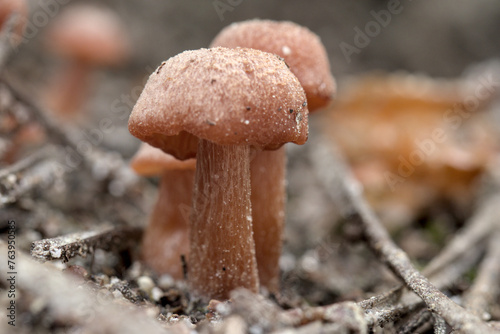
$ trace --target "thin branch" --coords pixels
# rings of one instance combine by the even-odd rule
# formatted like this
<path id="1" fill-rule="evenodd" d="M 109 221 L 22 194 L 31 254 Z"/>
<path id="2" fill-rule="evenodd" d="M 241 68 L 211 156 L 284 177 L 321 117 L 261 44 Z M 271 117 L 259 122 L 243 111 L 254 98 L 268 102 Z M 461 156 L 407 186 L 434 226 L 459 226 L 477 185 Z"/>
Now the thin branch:
<path id="1" fill-rule="evenodd" d="M 494 333 L 495 331 L 476 316 L 467 311 L 452 301 L 434 286 L 420 273 L 412 265 L 406 253 L 397 246 L 391 239 L 388 233 L 361 195 L 361 187 L 351 174 L 337 151 L 325 145 L 321 139 L 314 138 L 312 146 L 311 157 L 318 175 L 322 175 L 326 191 L 334 201 L 339 199 L 343 206 L 342 211 L 347 220 L 360 225 L 363 229 L 363 233 L 367 243 L 383 263 L 387 265 L 393 272 L 400 279 L 425 302 L 430 311 L 437 313 L 454 329 L 464 333 Z"/>
<path id="2" fill-rule="evenodd" d="M 484 201 L 472 218 L 468 220 L 461 232 L 455 235 L 451 241 L 429 264 L 434 270 L 424 269 L 424 273 L 429 272 L 428 276 L 433 285 L 439 289 L 443 289 L 449 286 L 476 264 L 481 255 L 483 250 L 482 243 L 493 228 L 498 216 L 498 196 L 494 195 Z M 413 298 L 403 291 L 403 301 L 395 305 L 394 300 L 401 295 L 400 291 L 404 286 L 399 286 L 388 292 L 374 296 L 357 304 L 366 309 L 373 309 L 370 313 L 371 325 L 377 324 L 382 325 L 397 318 L 402 315 L 418 307 L 422 303 L 420 299 Z M 372 300 L 379 301 L 371 306 Z"/>
<path id="3" fill-rule="evenodd" d="M 478 271 L 477 277 L 472 286 L 467 292 L 464 299 L 464 303 L 465 307 L 473 312 L 478 316 L 485 320 L 489 320 L 491 316 L 489 314 L 491 306 L 495 304 L 495 300 L 499 294 L 500 286 L 500 227 L 490 238 L 486 255 Z"/>
<path id="4" fill-rule="evenodd" d="M 479 244 L 485 241 L 494 229 L 497 221 L 497 217 L 500 216 L 500 195 L 494 195 L 484 201 L 482 205 L 478 208 L 473 216 L 469 221 L 464 229 L 457 234 L 445 247 L 427 266 L 422 273 L 429 277 L 435 275 L 443 267 L 448 265 L 453 262 L 458 258 L 469 252 Z"/>
<path id="5" fill-rule="evenodd" d="M 357 303 L 359 306 L 366 310 L 371 309 L 375 307 L 382 306 L 387 304 L 396 302 L 401 296 L 402 291 L 404 286 L 399 286 L 387 292 L 372 297 L 366 300 Z"/>
<path id="6" fill-rule="evenodd" d="M 412 316 L 410 320 L 399 330 L 398 330 L 397 334 L 409 334 L 414 333 L 418 330 L 422 328 L 424 326 L 428 326 L 429 322 L 433 321 L 432 320 L 432 315 L 428 310 L 424 309 Z"/>
<path id="7" fill-rule="evenodd" d="M 43 265 L 34 261 L 30 256 L 16 250 L 15 271 L 19 274 L 15 274 L 16 289 L 21 290 L 23 295 L 31 295 L 43 301 L 46 309 L 44 316 L 45 321 L 59 321 L 67 325 L 88 328 L 83 332 L 138 333 L 171 333 L 170 330 L 164 329 L 142 309 L 127 307 L 106 299 L 98 298 L 92 290 L 84 286 L 78 286 L 73 279 L 52 266 Z M 7 261 L 0 261 L 0 277 L 4 282 L 11 275 L 12 269 L 7 268 Z M 0 241 L 0 254 L 7 254 L 8 247 L 5 242 Z M 24 325 L 19 322 L 19 326 L 21 331 Z"/>
<path id="8" fill-rule="evenodd" d="M 39 123 L 42 127 L 46 129 L 47 134 L 54 143 L 63 146 L 67 145 L 76 150 L 77 148 L 77 144 L 69 134 L 65 127 L 59 124 L 49 116 L 45 110 L 37 104 L 28 96 L 19 89 L 15 87 L 13 83 L 2 77 L 0 79 L 0 83 L 11 96 L 16 101 L 25 107 L 32 119 Z"/>
<path id="9" fill-rule="evenodd" d="M 447 328 L 445 320 L 443 318 L 436 314 L 433 314 L 434 322 L 434 333 L 437 334 L 446 334 L 446 328 Z"/>
<path id="10" fill-rule="evenodd" d="M 121 188 L 126 189 L 136 183 L 138 177 L 123 160 L 118 154 L 111 152 L 105 152 L 95 145 L 89 152 L 84 154 L 80 153 L 79 144 L 82 139 L 73 137 L 70 133 L 79 133 L 67 125 L 58 124 L 53 118 L 29 97 L 18 89 L 4 78 L 0 78 L 0 86 L 4 86 L 6 92 L 10 93 L 11 97 L 26 108 L 32 119 L 39 123 L 46 131 L 47 135 L 52 142 L 60 146 L 69 152 L 72 152 L 82 159 L 83 165 L 91 171 L 98 170 L 101 178 L 109 177 L 118 181 L 121 183 Z M 70 153 L 64 152 L 68 155 Z"/>
<path id="11" fill-rule="evenodd" d="M 76 256 L 80 256 L 85 257 L 89 254 L 93 253 L 95 249 L 102 249 L 106 251 L 117 250 L 121 250 L 130 245 L 132 241 L 136 241 L 141 238 L 142 230 L 138 228 L 124 227 L 120 228 L 112 227 L 107 227 L 95 231 L 81 232 L 49 239 L 45 239 L 33 242 L 31 246 L 31 255 L 35 258 L 41 261 L 46 261 L 59 259 L 65 262 Z"/>
<path id="12" fill-rule="evenodd" d="M 3 26 L 0 32 L 0 70 L 4 66 L 7 60 L 13 51 L 13 47 L 11 41 L 14 29 L 16 25 L 21 18 L 21 16 L 17 13 L 12 13 L 8 18 L 6 22 Z"/>
<path id="13" fill-rule="evenodd" d="M 47 147 L 7 168 L 0 170 L 0 208 L 4 207 L 6 204 L 14 202 L 25 194 L 41 186 L 46 187 L 54 182 L 60 174 L 59 164 L 55 158 L 58 152 L 52 147 Z"/>
<path id="14" fill-rule="evenodd" d="M 44 159 L 48 158 L 55 153 L 54 147 L 50 146 L 36 152 L 25 158 L 7 167 L 0 170 L 0 179 L 4 178 L 9 177 L 10 174 L 15 174 L 20 173 L 24 171 L 38 162 Z"/>
<path id="15" fill-rule="evenodd" d="M 429 276 L 430 281 L 439 289 L 442 290 L 446 289 L 453 285 L 459 279 L 469 270 L 475 266 L 480 261 L 484 251 L 483 245 L 479 244 L 471 248 L 470 248 L 468 252 L 465 252 L 458 258 L 453 262 L 447 263 L 449 264 L 442 266 L 440 270 L 436 270 L 432 276 Z"/>

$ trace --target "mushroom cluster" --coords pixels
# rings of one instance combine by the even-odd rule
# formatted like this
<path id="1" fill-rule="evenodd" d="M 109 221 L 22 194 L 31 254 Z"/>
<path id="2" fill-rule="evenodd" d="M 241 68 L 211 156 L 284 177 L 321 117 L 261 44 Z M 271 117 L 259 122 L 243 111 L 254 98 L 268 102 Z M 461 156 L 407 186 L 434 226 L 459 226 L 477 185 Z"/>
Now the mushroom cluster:
<path id="1" fill-rule="evenodd" d="M 203 298 L 228 298 L 231 290 L 238 287 L 244 287 L 254 292 L 258 291 L 259 283 L 252 224 L 250 176 L 250 159 L 253 152 L 278 149 L 287 142 L 302 144 L 307 140 L 308 122 L 308 111 L 305 92 L 298 80 L 281 58 L 273 54 L 246 48 L 231 49 L 219 47 L 184 52 L 162 63 L 150 77 L 129 118 L 129 131 L 138 138 L 180 159 L 196 158 L 196 166 L 190 222 L 190 244 L 188 270 L 188 281 L 194 293 Z"/>

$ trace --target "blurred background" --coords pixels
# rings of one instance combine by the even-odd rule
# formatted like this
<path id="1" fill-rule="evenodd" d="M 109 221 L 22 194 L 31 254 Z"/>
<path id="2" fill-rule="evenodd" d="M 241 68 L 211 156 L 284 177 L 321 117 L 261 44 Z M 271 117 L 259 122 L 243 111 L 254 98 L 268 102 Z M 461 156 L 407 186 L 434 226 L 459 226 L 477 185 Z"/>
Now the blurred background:
<path id="1" fill-rule="evenodd" d="M 307 27 L 320 36 L 329 55 L 332 73 L 340 83 L 339 94 L 342 94 L 342 79 L 347 76 L 375 70 L 396 71 L 402 70 L 437 77 L 455 78 L 459 76 L 472 65 L 495 57 L 500 51 L 500 43 L 496 34 L 500 29 L 500 4 L 494 0 L 481 0 L 472 2 L 463 0 L 423 1 L 305 1 L 292 0 L 280 1 L 246 0 L 180 1 L 158 1 L 154 0 L 132 1 L 107 0 L 103 1 L 83 1 L 101 8 L 109 8 L 118 15 L 123 27 L 124 36 L 130 47 L 128 55 L 119 67 L 101 66 L 91 73 L 94 78 L 83 108 L 98 119 L 110 111 L 112 106 L 130 110 L 149 74 L 164 60 L 185 50 L 207 47 L 213 38 L 222 28 L 234 22 L 255 18 L 292 21 Z M 66 60 L 53 52 L 47 42 L 50 25 L 67 8 L 76 5 L 81 1 L 46 0 L 42 1 L 31 1 L 31 15 L 26 36 L 15 55 L 8 63 L 8 67 L 34 94 L 43 95 L 41 88 L 46 87 L 60 70 Z M 119 136 L 107 136 L 104 144 L 130 157 L 139 143 L 131 138 L 124 140 Z M 125 117 L 115 121 L 118 127 L 126 124 Z M 89 121 L 97 119 L 90 116 Z"/>
<path id="2" fill-rule="evenodd" d="M 339 145 L 357 176 L 365 186 L 365 193 L 387 223 L 397 230 L 422 217 L 427 217 L 437 203 L 453 216 L 453 221 L 461 221 L 469 214 L 476 184 L 496 148 L 497 113 L 492 112 L 469 118 L 458 128 L 443 123 L 445 111 L 464 108 L 463 103 L 478 85 L 489 85 L 488 98 L 481 100 L 476 109 L 497 110 L 490 107 L 497 91 L 498 66 L 495 61 L 500 51 L 500 3 L 494 0 L 390 1 L 275 1 L 251 0 L 162 1 L 153 0 L 131 1 L 114 0 L 91 1 L 44 0 L 30 2 L 30 13 L 24 38 L 6 66 L 7 74 L 21 84 L 23 90 L 49 109 L 57 109 L 52 96 L 68 95 L 71 108 L 79 110 L 75 119 L 56 113 L 56 117 L 80 129 L 75 135 L 82 137 L 105 124 L 110 124 L 110 131 L 104 131 L 97 145 L 107 150 L 119 152 L 125 159 L 131 158 L 140 143 L 127 132 L 128 116 L 150 73 L 164 60 L 185 50 L 207 47 L 218 32 L 230 23 L 255 18 L 292 21 L 307 27 L 320 36 L 329 56 L 332 72 L 338 83 L 337 100 L 329 107 L 311 118 L 311 130 L 325 133 Z M 119 59 L 86 67 L 86 87 L 68 94 L 62 88 L 68 85 L 59 80 L 74 62 L 54 43 L 57 37 L 54 31 L 64 32 L 72 29 L 58 26 L 65 13 L 83 4 L 110 14 L 115 24 L 115 39 L 122 43 Z M 411 153 L 420 148 L 414 142 L 428 139 L 434 129 L 444 127 L 451 138 L 437 150 L 441 159 L 424 159 L 423 167 L 408 176 L 397 173 L 403 159 L 408 161 Z M 325 217 L 325 206 L 306 201 L 308 208 L 298 205 L 290 218 Z M 305 185 L 290 177 L 290 198 L 299 202 L 305 196 L 322 196 L 304 190 Z M 290 146 L 290 176 L 301 166 L 300 150 Z M 104 34 L 108 24 L 89 15 L 85 22 Z M 105 49 L 106 42 L 93 42 L 96 49 Z M 69 26 L 76 26 L 76 19 L 67 19 Z M 317 224 L 319 232 L 325 227 Z M 422 117 L 423 113 L 434 115 Z"/>
<path id="3" fill-rule="evenodd" d="M 310 118 L 310 133 L 324 133 L 327 142 L 339 147 L 364 187 L 366 196 L 398 242 L 413 259 L 427 262 L 465 222 L 479 200 L 498 151 L 500 115 L 499 108 L 500 2 L 496 0 L 400 0 L 380 1 L 216 0 L 169 1 L 165 0 L 105 0 L 99 1 L 31 0 L 27 29 L 20 44 L 4 68 L 4 74 L 43 108 L 57 111 L 52 114 L 62 125 L 74 130 L 74 135 L 110 152 L 118 152 L 127 162 L 141 143 L 129 134 L 127 128 L 128 116 L 149 75 L 163 61 L 185 50 L 207 47 L 218 32 L 231 23 L 255 18 L 292 21 L 307 27 L 321 38 L 330 59 L 331 71 L 338 84 L 337 98 L 333 104 Z M 283 271 L 292 270 L 299 260 L 306 268 L 323 271 L 324 285 L 339 296 L 359 288 L 366 291 L 376 286 L 376 280 L 366 272 L 367 264 L 375 260 L 369 251 L 345 244 L 348 227 L 341 232 L 338 208 L 333 207 L 322 190 L 321 176 L 315 175 L 308 154 L 312 147 L 309 143 L 302 147 L 289 146 L 287 234 L 282 266 Z M 53 97 L 64 95 L 66 85 L 60 80 L 74 63 L 55 43 L 54 30 L 62 34 L 78 24 L 71 18 L 66 29 L 56 25 L 65 13 L 82 4 L 96 7 L 98 12 L 110 12 L 115 29 L 114 41 L 122 41 L 116 61 L 85 67 L 85 79 L 75 81 L 88 84 L 80 90 L 69 89 L 70 106 L 78 111 L 69 116 L 57 110 Z M 69 203 L 57 202 L 54 206 L 64 207 L 71 217 L 73 207 L 87 208 L 87 202 L 94 200 L 92 192 L 83 200 L 72 193 L 73 189 L 70 185 L 62 197 Z M 4 147 L 2 167 L 25 157 L 44 144 L 39 141 L 13 153 Z M 103 33 L 109 25 L 89 14 L 83 24 Z M 52 237 L 69 232 L 58 228 L 49 231 L 40 228 L 42 234 L 29 238 Z M 109 42 L 94 42 L 94 49 L 107 49 Z M 341 255 L 334 261 L 328 256 L 334 252 Z M 105 186 L 98 185 L 92 191 L 104 191 Z M 147 222 L 147 213 L 141 213 L 143 222 Z M 430 141 L 433 149 L 423 145 Z M 75 223 L 74 229 L 84 229 Z"/>

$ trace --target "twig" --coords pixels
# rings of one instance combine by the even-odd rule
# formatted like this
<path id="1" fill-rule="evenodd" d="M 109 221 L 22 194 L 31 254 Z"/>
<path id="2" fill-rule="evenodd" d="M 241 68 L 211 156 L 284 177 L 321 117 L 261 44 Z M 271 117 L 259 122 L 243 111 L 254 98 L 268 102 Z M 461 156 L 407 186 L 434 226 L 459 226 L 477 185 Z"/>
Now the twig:
<path id="1" fill-rule="evenodd" d="M 0 209 L 9 203 L 13 203 L 23 195 L 41 185 L 47 186 L 54 182 L 59 175 L 59 171 L 56 158 L 57 156 L 57 151 L 52 147 L 48 147 L 20 161 L 19 162 L 0 171 Z"/>
<path id="2" fill-rule="evenodd" d="M 47 158 L 55 152 L 53 147 L 49 146 L 44 149 L 40 150 L 25 158 L 7 167 L 0 170 L 0 179 L 7 177 L 11 174 L 16 174 L 22 172 L 39 161 Z"/>
<path id="3" fill-rule="evenodd" d="M 4 66 L 8 58 L 12 52 L 13 48 L 11 41 L 13 31 L 16 24 L 21 18 L 18 13 L 12 13 L 8 18 L 6 22 L 2 28 L 0 32 L 0 70 Z"/>
<path id="4" fill-rule="evenodd" d="M 16 288 L 43 302 L 45 310 L 44 317 L 45 321 L 58 321 L 71 326 L 80 326 L 88 329 L 82 332 L 141 333 L 170 333 L 169 329 L 165 330 L 154 320 L 147 316 L 145 311 L 138 308 L 125 307 L 106 299 L 99 298 L 89 289 L 84 286 L 79 288 L 74 280 L 53 267 L 37 263 L 29 256 L 20 251 L 16 251 L 15 269 L 18 274 L 15 278 Z M 12 270 L 7 268 L 7 261 L 0 261 L 0 277 L 4 282 Z M 0 240 L 0 254 L 7 254 L 7 245 Z M 22 332 L 25 325 L 21 322 L 17 325 Z M 3 320 L 2 324 L 7 322 Z"/>
<path id="5" fill-rule="evenodd" d="M 488 235 L 493 231 L 498 216 L 500 216 L 500 195 L 494 195 L 487 199 L 477 210 L 464 229 L 455 236 L 446 246 L 439 255 L 434 258 L 427 266 L 423 272 L 428 277 L 432 276 L 443 267 L 448 265 L 453 262 L 459 257 L 466 253 L 485 240 Z"/>
<path id="6" fill-rule="evenodd" d="M 436 269 L 430 270 L 425 268 L 423 273 L 430 272 L 428 276 L 434 286 L 440 289 L 444 289 L 454 282 L 475 264 L 482 254 L 483 249 L 481 242 L 492 229 L 497 216 L 497 206 L 498 196 L 494 196 L 485 200 L 476 213 L 466 224 L 463 230 L 452 239 L 448 246 L 443 249 L 429 264 Z M 366 309 L 376 308 L 370 312 L 371 325 L 377 324 L 382 325 L 413 309 L 417 308 L 421 303 L 421 299 L 412 298 L 403 293 L 403 301 L 396 305 L 394 303 L 394 299 L 402 294 L 395 295 L 404 287 L 400 286 L 392 290 L 358 303 L 361 306 Z M 378 300 L 378 303 L 371 305 L 371 300 Z M 460 262 L 456 260 L 460 258 Z"/>
<path id="7" fill-rule="evenodd" d="M 494 333 L 494 330 L 476 316 L 467 311 L 452 301 L 434 286 L 420 273 L 413 267 L 406 253 L 393 242 L 385 229 L 361 195 L 361 187 L 350 173 L 346 165 L 337 152 L 326 146 L 320 139 L 315 139 L 312 144 L 311 157 L 318 175 L 322 175 L 324 184 L 327 192 L 333 200 L 340 198 L 343 205 L 342 212 L 347 219 L 362 226 L 364 236 L 368 244 L 383 263 L 387 265 L 393 272 L 400 279 L 425 302 L 430 311 L 437 313 L 453 328 L 464 333 Z"/>
<path id="8" fill-rule="evenodd" d="M 436 314 L 433 314 L 434 322 L 434 333 L 437 334 L 446 334 L 446 324 L 443 318 Z"/>
<path id="9" fill-rule="evenodd" d="M 79 147 L 80 141 L 69 133 L 76 133 L 79 131 L 69 131 L 68 126 L 63 126 L 59 124 L 54 120 L 39 106 L 30 98 L 24 94 L 11 83 L 4 78 L 0 78 L 0 86 L 5 87 L 7 92 L 19 103 L 26 108 L 32 119 L 39 123 L 45 129 L 48 136 L 54 144 L 58 144 L 67 151 L 72 152 L 82 159 L 85 167 L 89 170 L 99 170 L 99 177 L 103 179 L 108 177 L 120 183 L 120 189 L 126 189 L 136 183 L 138 179 L 136 175 L 118 154 L 105 152 L 98 147 L 92 147 L 89 153 L 81 154 Z"/>
<path id="10" fill-rule="evenodd" d="M 108 227 L 95 231 L 83 232 L 75 233 L 50 239 L 46 239 L 33 242 L 31 246 L 31 255 L 35 258 L 41 261 L 45 261 L 59 259 L 65 262 L 76 256 L 85 256 L 92 253 L 96 249 L 102 249 L 108 251 L 116 249 L 121 250 L 130 245 L 131 241 L 135 241 L 141 237 L 142 230 L 138 228 L 124 227 L 120 228 L 112 227 Z"/>
<path id="11" fill-rule="evenodd" d="M 364 309 L 371 309 L 375 307 L 392 303 L 396 302 L 400 297 L 404 286 L 399 286 L 387 292 L 372 297 L 364 301 L 358 302 L 358 305 Z"/>
<path id="12" fill-rule="evenodd" d="M 400 330 L 398 330 L 397 334 L 408 334 L 415 333 L 417 329 L 421 329 L 424 325 L 425 326 L 430 322 L 432 318 L 432 314 L 427 310 L 423 309 L 412 317 L 411 318 Z"/>
<path id="13" fill-rule="evenodd" d="M 474 247 L 469 249 L 469 251 L 463 254 L 453 262 L 447 263 L 449 264 L 442 266 L 440 270 L 436 270 L 432 276 L 429 276 L 430 281 L 439 289 L 442 290 L 449 288 L 453 284 L 460 278 L 469 270 L 475 266 L 480 260 L 484 252 L 484 245 L 479 244 Z"/>
<path id="14" fill-rule="evenodd" d="M 51 140 L 55 143 L 63 146 L 67 145 L 76 150 L 77 148 L 77 143 L 71 137 L 66 129 L 51 118 L 46 111 L 45 111 L 30 98 L 14 85 L 5 78 L 0 78 L 0 85 L 4 86 L 14 100 L 23 105 L 30 114 L 31 118 L 43 126 L 47 130 L 47 134 Z"/>
<path id="15" fill-rule="evenodd" d="M 477 277 L 472 286 L 467 292 L 464 299 L 464 306 L 485 320 L 489 320 L 490 317 L 489 312 L 490 308 L 494 303 L 499 293 L 500 285 L 500 227 L 490 238 L 486 255 L 479 269 Z"/>

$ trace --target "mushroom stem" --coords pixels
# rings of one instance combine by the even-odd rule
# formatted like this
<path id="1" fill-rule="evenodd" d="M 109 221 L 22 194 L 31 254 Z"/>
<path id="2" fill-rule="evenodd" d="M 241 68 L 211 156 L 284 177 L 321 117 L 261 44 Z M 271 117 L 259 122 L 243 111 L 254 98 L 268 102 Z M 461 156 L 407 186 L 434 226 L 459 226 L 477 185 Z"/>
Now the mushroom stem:
<path id="1" fill-rule="evenodd" d="M 204 298 L 227 299 L 231 290 L 242 287 L 258 293 L 258 281 L 252 225 L 250 197 L 250 186 L 249 147 L 236 145 L 220 145 L 201 139 L 198 144 L 197 159 L 193 197 L 193 208 L 191 217 L 190 248 L 190 259 L 188 269 L 188 280 L 191 287 L 198 296 Z"/>
<path id="2" fill-rule="evenodd" d="M 74 61 L 65 69 L 55 81 L 50 90 L 49 95 L 49 105 L 57 115 L 66 118 L 72 118 L 78 114 L 87 94 L 88 86 L 88 78 L 89 68 L 84 62 L 78 61 Z"/>
<path id="3" fill-rule="evenodd" d="M 183 279 L 183 265 L 181 261 L 181 255 L 188 257 L 189 249 L 189 219 L 192 201 L 192 191 L 194 179 L 194 170 L 170 170 L 164 172 L 161 179 L 158 198 L 151 216 L 148 228 L 146 230 L 142 242 L 142 257 L 145 263 L 159 273 L 166 273 L 177 279 Z"/>
<path id="4" fill-rule="evenodd" d="M 279 260 L 281 253 L 282 239 L 284 223 L 285 189 L 285 174 L 286 156 L 284 146 L 279 149 L 274 151 L 263 151 L 257 152 L 250 165 L 251 171 L 251 198 L 253 221 L 253 228 L 259 279 L 261 285 L 266 287 L 269 292 L 277 294 L 279 291 Z"/>

